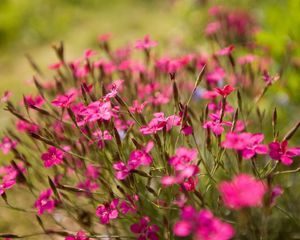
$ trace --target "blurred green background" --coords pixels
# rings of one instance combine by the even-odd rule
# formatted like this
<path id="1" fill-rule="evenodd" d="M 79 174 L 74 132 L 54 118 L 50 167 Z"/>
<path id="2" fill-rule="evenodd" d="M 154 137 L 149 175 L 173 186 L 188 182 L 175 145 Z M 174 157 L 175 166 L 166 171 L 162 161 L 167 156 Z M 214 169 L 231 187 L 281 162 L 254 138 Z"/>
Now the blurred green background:
<path id="1" fill-rule="evenodd" d="M 278 72 L 284 65 L 284 88 L 276 88 L 276 97 L 274 91 L 274 102 L 277 96 L 288 100 L 288 107 L 283 108 L 285 112 L 283 116 L 290 116 L 295 119 L 300 118 L 300 52 L 299 48 L 300 38 L 300 0 L 173 0 L 0 0 L 0 95 L 6 90 L 12 90 L 14 100 L 20 100 L 23 94 L 31 92 L 33 88 L 28 82 L 32 76 L 33 72 L 26 60 L 25 54 L 30 54 L 42 69 L 46 70 L 48 65 L 56 61 L 55 53 L 50 49 L 53 43 L 63 40 L 66 47 L 66 54 L 68 59 L 80 56 L 85 48 L 97 48 L 97 35 L 111 33 L 113 37 L 113 44 L 117 46 L 140 39 L 147 34 L 159 42 L 158 52 L 162 52 L 163 45 L 170 51 L 176 51 L 180 44 L 187 52 L 192 49 L 200 49 L 206 46 L 203 35 L 203 31 L 208 20 L 207 10 L 211 5 L 218 4 L 247 10 L 253 15 L 261 27 L 256 37 L 257 42 L 268 46 L 270 54 L 276 59 L 273 72 Z M 0 208 L 0 230 L 5 229 L 12 232 L 26 232 L 27 225 L 9 225 L 16 216 Z M 9 120 L 1 105 L 0 116 L 1 130 Z M 290 64 L 283 64 L 287 57 Z"/>

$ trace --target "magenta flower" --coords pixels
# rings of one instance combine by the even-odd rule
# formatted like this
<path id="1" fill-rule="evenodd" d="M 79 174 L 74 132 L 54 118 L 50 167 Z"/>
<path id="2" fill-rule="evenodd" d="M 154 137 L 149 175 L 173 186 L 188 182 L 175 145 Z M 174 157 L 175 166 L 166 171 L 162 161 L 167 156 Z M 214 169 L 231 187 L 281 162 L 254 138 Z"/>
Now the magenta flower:
<path id="1" fill-rule="evenodd" d="M 39 126 L 35 124 L 29 123 L 22 120 L 18 120 L 16 123 L 16 127 L 19 132 L 24 132 L 37 133 L 39 129 Z"/>
<path id="2" fill-rule="evenodd" d="M 42 154 L 41 158 L 44 162 L 44 166 L 47 168 L 54 166 L 52 165 L 57 165 L 62 163 L 63 161 L 63 157 L 64 153 L 63 151 L 52 146 L 50 147 L 49 147 L 47 152 Z"/>
<path id="3" fill-rule="evenodd" d="M 176 154 L 169 159 L 169 163 L 173 166 L 175 170 L 182 170 L 187 166 L 189 165 L 191 161 L 195 160 L 197 157 L 198 153 L 196 149 L 190 149 L 183 147 L 176 149 Z"/>
<path id="4" fill-rule="evenodd" d="M 42 96 L 38 95 L 35 97 L 34 97 L 30 95 L 26 96 L 24 96 L 24 103 L 30 107 L 34 106 L 35 107 L 41 107 L 44 103 L 45 101 Z"/>
<path id="5" fill-rule="evenodd" d="M 215 91 L 217 93 L 220 95 L 222 95 L 225 99 L 232 91 L 236 90 L 234 88 L 229 85 L 224 86 L 221 90 L 221 88 L 216 88 Z"/>
<path id="6" fill-rule="evenodd" d="M 186 237 L 194 234 L 194 239 L 213 240 L 226 240 L 230 239 L 234 236 L 235 232 L 231 225 L 228 224 L 221 221 L 217 218 L 213 216 L 213 215 L 210 211 L 205 209 L 198 212 L 191 206 L 187 206 L 182 209 L 181 214 L 180 221 L 176 222 L 173 228 L 173 231 L 176 236 L 182 237 Z"/>
<path id="7" fill-rule="evenodd" d="M 112 116 L 112 111 L 110 102 L 104 102 L 97 101 L 90 103 L 88 106 L 83 108 L 79 113 L 77 114 L 83 117 L 83 120 L 78 123 L 79 126 L 81 126 L 87 123 L 88 122 L 93 122 L 99 120 L 110 120 Z"/>
<path id="8" fill-rule="evenodd" d="M 129 165 L 131 169 L 135 169 L 141 165 L 147 166 L 152 164 L 152 158 L 149 153 L 154 146 L 154 144 L 151 140 L 144 148 L 132 151 L 129 158 L 128 163 L 128 167 Z"/>
<path id="9" fill-rule="evenodd" d="M 8 179 L 3 179 L 1 184 L 0 182 L 0 195 L 2 195 L 5 191 L 6 190 L 12 188 L 16 183 L 16 182 L 15 178 L 6 178 Z"/>
<path id="10" fill-rule="evenodd" d="M 162 130 L 165 126 L 167 131 L 170 131 L 173 126 L 179 126 L 181 121 L 181 119 L 180 117 L 176 115 L 172 115 L 166 118 L 162 112 L 161 112 L 153 114 L 155 117 L 149 122 L 147 126 L 143 126 L 140 128 L 140 132 L 145 135 L 156 133 L 161 130 Z"/>
<path id="11" fill-rule="evenodd" d="M 51 102 L 52 104 L 53 105 L 57 107 L 64 108 L 65 108 L 69 107 L 72 102 L 73 102 L 75 97 L 75 93 L 73 91 L 72 93 L 68 93 L 64 95 L 59 95 Z"/>
<path id="12" fill-rule="evenodd" d="M 38 215 L 42 215 L 46 210 L 48 213 L 52 213 L 54 209 L 56 201 L 53 199 L 52 198 L 53 193 L 51 189 L 52 188 L 48 188 L 48 189 L 42 192 L 41 193 L 35 203 L 34 206 L 38 211 Z"/>
<path id="13" fill-rule="evenodd" d="M 269 154 L 272 159 L 280 161 L 282 164 L 287 165 L 291 165 L 293 162 L 293 157 L 300 155 L 300 147 L 292 148 L 288 149 L 288 141 L 284 140 L 286 141 L 280 142 L 273 142 L 269 144 Z"/>
<path id="14" fill-rule="evenodd" d="M 57 63 L 50 64 L 48 67 L 48 69 L 52 70 L 56 70 L 60 69 L 63 65 L 63 63 L 61 62 L 55 62 Z"/>
<path id="15" fill-rule="evenodd" d="M 132 213 L 136 213 L 137 211 L 137 207 L 136 203 L 137 203 L 139 199 L 138 195 L 134 195 L 132 196 L 127 196 L 127 200 L 122 201 L 120 204 L 120 212 L 123 214 Z"/>
<path id="16" fill-rule="evenodd" d="M 11 150 L 16 148 L 17 144 L 17 142 L 8 137 L 4 136 L 6 137 L 3 137 L 1 142 L 0 144 L 0 148 L 5 155 L 9 153 Z"/>
<path id="17" fill-rule="evenodd" d="M 116 178 L 119 180 L 123 180 L 127 178 L 127 177 L 130 173 L 131 169 L 124 164 L 124 163 L 120 161 L 115 163 L 114 162 L 113 167 L 116 171 Z"/>
<path id="18" fill-rule="evenodd" d="M 90 178 L 93 179 L 98 179 L 100 175 L 100 167 L 90 164 L 88 164 L 86 168 L 86 170 L 85 175 Z"/>
<path id="19" fill-rule="evenodd" d="M 206 121 L 203 125 L 204 130 L 205 129 L 209 128 L 216 136 L 221 135 L 224 131 L 224 127 L 222 126 L 231 126 L 232 124 L 231 122 L 227 121 L 222 121 L 221 123 L 221 117 L 219 113 L 218 114 L 214 113 L 210 113 L 209 116 L 210 120 Z"/>
<path id="20" fill-rule="evenodd" d="M 247 141 L 247 145 L 245 147 L 242 151 L 242 156 L 246 159 L 248 159 L 252 158 L 255 154 L 266 154 L 268 153 L 268 149 L 267 145 L 261 144 L 264 138 L 264 135 L 260 133 L 256 133 L 258 134 L 252 134 Z"/>
<path id="21" fill-rule="evenodd" d="M 100 130 L 98 130 L 93 133 L 93 135 L 95 140 L 97 141 L 98 147 L 102 149 L 105 145 L 105 141 L 109 141 L 112 140 L 112 135 L 106 130 L 103 131 L 103 132 Z"/>
<path id="22" fill-rule="evenodd" d="M 81 189 L 83 189 L 87 191 L 86 195 L 89 196 L 90 196 L 90 193 L 98 189 L 99 189 L 99 185 L 98 184 L 94 182 L 89 179 L 86 179 L 86 180 L 77 184 L 77 187 Z"/>
<path id="23" fill-rule="evenodd" d="M 159 229 L 157 225 L 153 224 L 153 225 L 148 224 L 150 223 L 150 219 L 148 216 L 144 216 L 140 219 L 139 223 L 132 224 L 130 227 L 131 232 L 136 234 L 138 236 L 137 239 L 140 240 L 157 240 L 159 239 L 158 234 Z"/>
<path id="24" fill-rule="evenodd" d="M 140 165 L 147 166 L 151 164 L 152 164 L 152 158 L 149 153 L 155 144 L 151 141 L 144 148 L 131 152 L 127 165 L 120 161 L 115 163 L 114 163 L 113 167 L 116 171 L 116 178 L 119 180 L 123 180 L 129 175 L 131 171 L 137 169 Z"/>
<path id="25" fill-rule="evenodd" d="M 12 92 L 10 91 L 5 91 L 3 95 L 0 99 L 0 101 L 1 103 L 6 102 L 9 100 L 12 95 Z"/>
<path id="26" fill-rule="evenodd" d="M 88 238 L 86 234 L 84 231 L 79 231 L 76 235 L 72 235 L 65 237 L 65 240 L 89 240 L 89 236 Z"/>
<path id="27" fill-rule="evenodd" d="M 214 69 L 214 71 L 207 73 L 206 78 L 207 82 L 211 84 L 212 83 L 217 83 L 222 80 L 225 76 L 225 72 L 223 68 L 219 67 L 218 67 Z"/>
<path id="28" fill-rule="evenodd" d="M 244 174 L 240 174 L 234 178 L 232 182 L 223 181 L 219 186 L 219 190 L 222 196 L 225 205 L 230 208 L 235 209 L 240 209 L 244 207 L 252 207 L 261 206 L 263 201 L 264 194 L 266 193 L 267 189 L 263 182 L 252 177 L 252 176 Z"/>
<path id="29" fill-rule="evenodd" d="M 156 42 L 152 40 L 151 40 L 149 35 L 146 35 L 144 38 L 144 39 L 136 41 L 135 46 L 135 48 L 140 49 L 149 49 L 154 47 L 157 46 L 157 42 Z"/>
<path id="30" fill-rule="evenodd" d="M 119 202 L 119 200 L 114 198 L 110 204 L 99 205 L 96 210 L 96 215 L 99 217 L 101 225 L 102 224 L 107 224 L 111 221 L 109 220 L 115 219 L 117 218 L 119 214 L 117 209 Z"/>
<path id="31" fill-rule="evenodd" d="M 235 47 L 233 46 L 235 45 L 229 45 L 231 46 L 222 49 L 217 52 L 218 57 L 219 56 L 223 56 L 230 55 L 233 51 Z"/>

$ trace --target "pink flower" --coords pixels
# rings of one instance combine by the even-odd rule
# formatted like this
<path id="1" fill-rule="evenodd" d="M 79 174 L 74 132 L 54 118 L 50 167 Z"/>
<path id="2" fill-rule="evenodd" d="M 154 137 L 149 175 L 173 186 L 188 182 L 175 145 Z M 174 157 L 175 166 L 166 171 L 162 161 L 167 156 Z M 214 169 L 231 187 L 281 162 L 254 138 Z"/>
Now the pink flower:
<path id="1" fill-rule="evenodd" d="M 218 67 L 214 69 L 214 71 L 207 73 L 206 78 L 207 82 L 211 84 L 212 83 L 217 83 L 222 80 L 225 76 L 225 71 L 220 67 Z"/>
<path id="2" fill-rule="evenodd" d="M 105 42 L 107 42 L 111 39 L 112 35 L 111 33 L 105 33 L 107 34 L 103 34 L 98 36 L 98 41 L 102 43 Z"/>
<path id="3" fill-rule="evenodd" d="M 135 213 L 137 212 L 137 208 L 136 203 L 137 203 L 139 199 L 138 195 L 134 195 L 132 196 L 127 196 L 127 200 L 122 201 L 120 204 L 120 212 L 123 214 L 131 213 Z"/>
<path id="4" fill-rule="evenodd" d="M 35 97 L 34 97 L 30 95 L 26 96 L 24 96 L 24 103 L 30 107 L 34 106 L 35 107 L 41 107 L 44 103 L 45 101 L 42 96 L 38 95 Z"/>
<path id="5" fill-rule="evenodd" d="M 16 127 L 19 132 L 30 132 L 35 133 L 39 131 L 39 126 L 35 124 L 26 122 L 22 120 L 18 120 L 16 123 Z"/>
<path id="6" fill-rule="evenodd" d="M 220 56 L 230 55 L 234 49 L 235 47 L 232 45 L 230 45 L 230 46 L 220 50 L 217 52 L 217 55 Z"/>
<path id="7" fill-rule="evenodd" d="M 233 181 L 229 182 L 223 181 L 219 186 L 219 190 L 222 196 L 225 205 L 230 208 L 235 209 L 239 209 L 245 207 L 253 207 L 262 205 L 264 195 L 267 191 L 267 187 L 261 181 L 256 179 L 249 175 L 244 174 L 240 174 L 233 179 Z"/>
<path id="8" fill-rule="evenodd" d="M 59 149 L 58 149 L 53 146 L 52 146 L 50 147 L 49 147 L 47 152 L 43 154 L 42 154 L 41 158 L 44 162 L 44 166 L 47 168 L 54 166 L 52 165 L 57 165 L 62 163 L 63 162 L 63 158 L 64 152 Z"/>
<path id="9" fill-rule="evenodd" d="M 221 221 L 217 218 L 213 216 L 213 215 L 210 211 L 205 209 L 198 212 L 191 206 L 187 206 L 182 209 L 181 213 L 181 217 L 179 221 L 173 226 L 173 231 L 176 236 L 182 237 L 186 237 L 193 234 L 195 239 L 216 240 L 226 240 L 231 239 L 234 235 L 234 230 L 231 225 L 228 224 Z"/>
<path id="10" fill-rule="evenodd" d="M 12 92 L 8 91 L 5 91 L 3 95 L 0 100 L 0 102 L 7 102 L 12 95 Z"/>
<path id="11" fill-rule="evenodd" d="M 221 88 L 216 88 L 215 91 L 217 93 L 220 95 L 222 95 L 225 99 L 232 91 L 236 90 L 234 88 L 229 85 L 224 86 L 221 90 Z"/>
<path id="12" fill-rule="evenodd" d="M 131 170 L 130 168 L 126 166 L 123 162 L 120 161 L 115 163 L 114 162 L 113 167 L 116 171 L 116 177 L 118 180 L 122 180 L 126 179 L 126 178 L 129 174 Z"/>
<path id="13" fill-rule="evenodd" d="M 218 32 L 218 31 L 221 27 L 221 24 L 218 22 L 212 22 L 208 24 L 207 25 L 205 29 L 205 35 L 210 36 Z"/>
<path id="14" fill-rule="evenodd" d="M 97 55 L 97 52 L 91 49 L 86 49 L 84 52 L 84 58 L 87 59 L 92 57 L 93 56 Z"/>
<path id="15" fill-rule="evenodd" d="M 269 144 L 269 154 L 271 158 L 275 160 L 279 160 L 282 164 L 287 165 L 291 165 L 293 162 L 292 156 L 293 157 L 300 155 L 300 147 L 292 148 L 288 149 L 288 141 L 284 140 L 286 141 L 280 142 L 273 142 Z"/>
<path id="16" fill-rule="evenodd" d="M 56 70 L 62 67 L 63 65 L 63 63 L 62 62 L 58 62 L 56 63 L 51 64 L 47 67 L 51 70 Z"/>
<path id="17" fill-rule="evenodd" d="M 105 142 L 103 141 L 108 141 L 112 140 L 112 135 L 106 130 L 103 131 L 103 132 L 100 130 L 98 130 L 94 132 L 93 135 L 95 139 L 98 143 L 98 147 L 102 149 L 105 145 Z"/>
<path id="18" fill-rule="evenodd" d="M 159 112 L 154 114 L 155 117 L 149 122 L 147 126 L 143 126 L 140 128 L 140 132 L 145 135 L 156 133 L 161 130 L 166 126 L 166 130 L 169 131 L 170 131 L 173 126 L 179 126 L 181 121 L 181 119 L 180 117 L 176 115 L 172 115 L 166 118 L 165 117 L 163 112 Z"/>
<path id="19" fill-rule="evenodd" d="M 151 141 L 149 142 L 148 142 L 147 146 L 141 149 L 135 150 L 131 152 L 129 159 L 128 164 L 131 168 L 131 169 L 135 169 L 141 165 L 147 166 L 152 164 L 152 158 L 149 153 L 153 147 L 154 145 L 155 144 Z"/>
<path id="20" fill-rule="evenodd" d="M 159 230 L 158 226 L 154 224 L 152 225 L 148 224 L 150 223 L 150 219 L 148 216 L 144 216 L 140 219 L 139 223 L 132 224 L 130 227 L 131 232 L 135 233 L 138 237 L 137 239 L 140 240 L 158 240 L 159 238 L 157 233 Z"/>
<path id="21" fill-rule="evenodd" d="M 79 126 L 81 126 L 87 123 L 88 122 L 93 122 L 99 120 L 110 120 L 112 116 L 112 111 L 110 102 L 104 102 L 97 101 L 90 103 L 88 106 L 83 108 L 82 110 L 78 112 L 78 116 L 79 115 L 83 117 L 83 120 L 78 123 Z"/>
<path id="22" fill-rule="evenodd" d="M 220 114 L 212 113 L 209 115 L 210 120 L 206 121 L 203 125 L 204 130 L 205 129 L 210 128 L 215 135 L 221 135 L 223 133 L 224 129 L 223 125 L 227 126 L 231 126 L 232 125 L 231 122 L 225 121 L 227 122 L 221 122 L 220 118 L 221 118 Z"/>
<path id="23" fill-rule="evenodd" d="M 38 211 L 38 215 L 42 215 L 46 210 L 48 213 L 52 213 L 54 209 L 55 205 L 55 200 L 52 199 L 53 192 L 52 192 L 51 188 L 48 188 L 48 189 L 42 192 L 41 193 L 35 203 L 34 206 Z"/>
<path id="24" fill-rule="evenodd" d="M 98 179 L 98 178 L 100 175 L 100 167 L 90 164 L 88 164 L 86 168 L 86 170 L 85 175 L 90 178 L 93 179 Z"/>
<path id="25" fill-rule="evenodd" d="M 148 166 L 153 163 L 152 162 L 152 158 L 149 153 L 155 144 L 151 141 L 150 141 L 144 148 L 132 151 L 129 158 L 128 163 L 127 165 L 120 161 L 115 163 L 113 167 L 116 171 L 116 178 L 119 180 L 123 180 L 129 175 L 131 171 L 137 169 L 137 168 L 142 165 L 144 166 Z"/>
<path id="26" fill-rule="evenodd" d="M 138 40 L 135 44 L 135 48 L 140 49 L 147 49 L 152 48 L 156 46 L 157 46 L 157 42 L 151 40 L 149 35 L 146 35 L 143 40 Z"/>
<path id="27" fill-rule="evenodd" d="M 15 178 L 5 178 L 7 179 L 3 179 L 1 184 L 0 185 L 0 195 L 2 195 L 5 191 L 5 190 L 9 189 L 15 185 L 16 183 L 16 182 Z"/>
<path id="28" fill-rule="evenodd" d="M 75 235 L 77 236 L 72 235 L 65 237 L 65 240 L 89 240 L 89 237 L 87 237 L 85 232 L 84 231 L 80 231 Z"/>
<path id="29" fill-rule="evenodd" d="M 17 142 L 8 137 L 4 136 L 6 137 L 3 137 L 1 142 L 0 144 L 0 148 L 5 155 L 9 153 L 11 150 L 16 148 L 17 144 Z"/>
<path id="30" fill-rule="evenodd" d="M 134 104 L 130 107 L 129 108 L 130 112 L 133 113 L 137 112 L 138 113 L 142 113 L 143 110 L 148 103 L 147 101 L 143 102 L 142 104 L 138 104 L 140 103 L 136 100 L 134 100 L 133 103 Z"/>
<path id="31" fill-rule="evenodd" d="M 107 224 L 111 221 L 109 220 L 115 219 L 117 218 L 119 213 L 118 212 L 117 208 L 119 203 L 119 200 L 114 198 L 110 204 L 99 205 L 96 210 L 96 215 L 99 217 L 101 225 L 102 224 Z"/>
<path id="32" fill-rule="evenodd" d="M 90 193 L 98 189 L 99 187 L 99 185 L 98 184 L 94 182 L 89 179 L 86 179 L 86 180 L 77 184 L 77 187 L 83 189 L 87 191 L 86 195 L 89 196 L 90 196 Z"/>
<path id="33" fill-rule="evenodd" d="M 283 194 L 284 190 L 279 186 L 276 186 L 272 188 L 271 195 L 271 200 L 270 198 L 271 205 L 275 205 L 276 201 L 277 198 Z"/>
<path id="34" fill-rule="evenodd" d="M 64 108 L 65 108 L 69 107 L 72 102 L 73 102 L 75 97 L 75 93 L 73 91 L 72 93 L 68 93 L 64 95 L 59 95 L 51 102 L 52 104 L 53 105 L 57 107 Z"/>
<path id="35" fill-rule="evenodd" d="M 252 55 L 253 54 L 248 54 L 248 55 L 241 57 L 238 58 L 238 63 L 241 65 L 243 65 L 251 63 L 255 60 L 256 56 Z"/>
<path id="36" fill-rule="evenodd" d="M 260 133 L 256 133 L 258 134 L 253 134 L 249 137 L 247 141 L 247 145 L 245 147 L 242 151 L 242 155 L 245 159 L 249 159 L 253 157 L 256 154 L 266 154 L 268 153 L 268 149 L 267 145 L 261 144 L 264 138 L 264 135 Z"/>
<path id="37" fill-rule="evenodd" d="M 183 147 L 176 149 L 176 153 L 174 157 L 173 155 L 169 160 L 170 165 L 172 165 L 175 169 L 176 170 L 183 170 L 186 166 L 190 164 L 190 162 L 196 159 L 198 154 L 197 150 L 195 149 L 190 149 Z"/>

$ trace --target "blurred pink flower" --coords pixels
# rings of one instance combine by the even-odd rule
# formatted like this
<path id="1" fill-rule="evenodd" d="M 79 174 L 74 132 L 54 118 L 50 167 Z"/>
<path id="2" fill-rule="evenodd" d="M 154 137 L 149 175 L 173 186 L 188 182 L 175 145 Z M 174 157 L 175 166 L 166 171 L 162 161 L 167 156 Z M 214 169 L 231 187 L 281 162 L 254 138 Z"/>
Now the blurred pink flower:
<path id="1" fill-rule="evenodd" d="M 286 141 L 280 142 L 273 142 L 269 144 L 269 154 L 271 158 L 275 160 L 279 160 L 282 164 L 287 165 L 291 165 L 293 162 L 293 157 L 300 155 L 300 147 L 292 148 L 288 149 L 288 141 L 284 140 Z"/>
<path id="2" fill-rule="evenodd" d="M 47 152 L 42 154 L 41 157 L 41 158 L 44 162 L 44 166 L 47 168 L 51 167 L 55 165 L 61 164 L 63 162 L 63 158 L 64 152 L 62 150 L 58 149 L 53 146 L 49 147 Z"/>
<path id="3" fill-rule="evenodd" d="M 144 38 L 144 39 L 136 41 L 135 46 L 135 48 L 140 49 L 149 49 L 154 47 L 157 46 L 157 42 L 151 40 L 149 35 L 146 35 Z"/>
<path id="4" fill-rule="evenodd" d="M 173 228 L 173 231 L 176 236 L 182 237 L 186 237 L 194 234 L 194 239 L 213 240 L 226 240 L 230 239 L 234 236 L 235 232 L 232 226 L 219 220 L 218 218 L 214 217 L 210 211 L 205 209 L 198 212 L 191 206 L 187 206 L 182 209 L 181 214 L 180 220 L 176 222 Z"/>
<path id="5" fill-rule="evenodd" d="M 15 149 L 18 143 L 16 142 L 18 141 L 13 140 L 10 138 L 6 136 L 4 137 L 3 137 L 0 144 L 0 148 L 5 155 L 9 153 L 12 149 Z"/>
<path id="6" fill-rule="evenodd" d="M 53 193 L 51 189 L 52 188 L 48 188 L 48 189 L 42 192 L 41 193 L 35 203 L 34 206 L 38 211 L 38 215 L 42 215 L 46 210 L 48 213 L 52 213 L 54 209 L 55 205 L 55 200 L 53 199 L 52 198 Z"/>
<path id="7" fill-rule="evenodd" d="M 117 199 L 113 199 L 111 203 L 103 204 L 98 206 L 96 210 L 96 215 L 99 217 L 101 225 L 102 224 L 107 224 L 111 221 L 109 220 L 115 219 L 117 218 L 119 214 L 117 209 L 119 202 L 119 200 Z"/>
<path id="8" fill-rule="evenodd" d="M 267 190 L 267 188 L 264 183 L 247 174 L 241 174 L 235 177 L 231 182 L 223 181 L 219 186 L 219 190 L 222 196 L 225 205 L 230 208 L 235 209 L 240 209 L 244 207 L 252 207 L 261 206 L 263 202 L 263 197 Z"/>
<path id="9" fill-rule="evenodd" d="M 159 238 L 157 233 L 159 230 L 158 226 L 154 224 L 152 225 L 150 225 L 150 219 L 148 216 L 144 216 L 140 219 L 139 223 L 132 224 L 130 227 L 131 232 L 136 234 L 138 236 L 137 239 L 140 240 L 158 240 Z"/>

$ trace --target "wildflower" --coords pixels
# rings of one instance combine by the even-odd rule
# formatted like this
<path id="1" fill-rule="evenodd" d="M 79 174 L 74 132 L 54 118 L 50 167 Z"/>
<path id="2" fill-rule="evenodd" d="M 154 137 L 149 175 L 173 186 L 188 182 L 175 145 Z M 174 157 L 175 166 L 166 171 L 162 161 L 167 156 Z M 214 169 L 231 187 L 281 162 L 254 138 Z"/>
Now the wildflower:
<path id="1" fill-rule="evenodd" d="M 253 134 L 249 137 L 247 141 L 247 145 L 245 147 L 242 151 L 242 155 L 245 159 L 249 159 L 255 155 L 256 154 L 266 154 L 268 153 L 268 149 L 267 145 L 261 144 L 264 138 L 264 135 L 260 133 L 256 133 L 258 134 Z"/>
<path id="2" fill-rule="evenodd" d="M 72 102 L 74 101 L 75 94 L 73 91 L 72 93 L 68 93 L 64 95 L 59 95 L 51 102 L 53 106 L 59 107 L 61 108 L 65 108 L 69 107 Z"/>
<path id="3" fill-rule="evenodd" d="M 41 158 L 44 162 L 44 166 L 47 168 L 51 167 L 55 165 L 61 164 L 63 162 L 63 158 L 64 152 L 62 150 L 58 149 L 53 146 L 52 146 L 50 147 L 49 147 L 47 152 L 42 154 Z"/>
<path id="4" fill-rule="evenodd" d="M 112 135 L 106 130 L 103 131 L 103 132 L 100 130 L 98 130 L 93 133 L 93 135 L 94 137 L 98 143 L 98 147 L 102 149 L 103 148 L 105 143 L 104 141 L 107 141 L 112 140 Z"/>
<path id="5" fill-rule="evenodd" d="M 143 126 L 140 128 L 140 132 L 145 135 L 156 133 L 161 130 L 166 126 L 166 130 L 169 131 L 170 131 L 173 126 L 179 126 L 180 124 L 181 119 L 179 116 L 173 115 L 170 116 L 166 118 L 162 112 L 161 112 L 153 114 L 155 117 L 149 122 L 147 126 Z"/>
<path id="6" fill-rule="evenodd" d="M 39 130 L 39 126 L 33 123 L 29 123 L 22 120 L 18 120 L 16 123 L 16 129 L 20 132 L 28 132 L 37 133 Z"/>
<path id="7" fill-rule="evenodd" d="M 81 126 L 87 123 L 88 122 L 93 122 L 99 120 L 110 120 L 110 119 L 112 116 L 112 111 L 110 102 L 104 102 L 97 101 L 90 103 L 88 106 L 83 108 L 82 110 L 78 112 L 78 115 L 83 117 L 83 120 L 78 123 L 79 126 Z"/>
<path id="8" fill-rule="evenodd" d="M 117 199 L 113 199 L 111 203 L 109 205 L 108 203 L 106 204 L 99 205 L 96 210 L 96 215 L 99 217 L 101 225 L 102 224 L 107 224 L 111 221 L 109 220 L 115 219 L 117 218 L 119 214 L 117 209 L 118 203 L 119 205 L 119 200 Z"/>
<path id="9" fill-rule="evenodd" d="M 222 196 L 225 205 L 230 208 L 235 209 L 239 209 L 245 207 L 253 207 L 262 205 L 263 197 L 267 190 L 266 186 L 261 181 L 257 180 L 251 176 L 244 174 L 240 174 L 234 178 L 231 182 L 225 182 L 227 181 L 222 182 L 219 186 L 219 190 Z"/>
<path id="10" fill-rule="evenodd" d="M 1 184 L 0 182 L 0 195 L 2 195 L 5 191 L 6 189 L 10 189 L 12 187 L 16 184 L 16 180 L 13 178 L 11 179 L 3 179 Z"/>
<path id="11" fill-rule="evenodd" d="M 269 154 L 272 159 L 280 161 L 282 164 L 287 165 L 291 165 L 293 162 L 293 157 L 300 155 L 300 147 L 292 148 L 288 149 L 288 141 L 286 140 L 282 142 L 273 142 L 269 144 Z"/>
<path id="12" fill-rule="evenodd" d="M 98 184 L 94 182 L 89 179 L 86 179 L 86 180 L 77 184 L 77 187 L 83 189 L 87 191 L 86 195 L 89 196 L 90 196 L 90 193 L 98 189 L 99 187 L 99 185 Z"/>
<path id="13" fill-rule="evenodd" d="M 217 93 L 220 95 L 222 95 L 225 99 L 232 91 L 236 90 L 234 88 L 229 85 L 224 86 L 221 90 L 221 88 L 216 88 L 215 91 Z"/>
<path id="14" fill-rule="evenodd" d="M 231 122 L 225 121 L 221 121 L 221 117 L 220 114 L 210 113 L 209 116 L 210 120 L 206 121 L 203 125 L 203 129 L 204 127 L 205 129 L 210 128 L 215 135 L 221 135 L 223 133 L 224 129 L 223 125 L 224 126 L 231 126 L 232 124 Z"/>
<path id="15" fill-rule="evenodd" d="M 275 186 L 272 188 L 271 195 L 271 200 L 270 198 L 271 205 L 275 205 L 276 201 L 277 198 L 283 194 L 284 190 L 279 186 Z"/>
<path id="16" fill-rule="evenodd" d="M 2 138 L 0 145 L 0 149 L 2 150 L 3 154 L 8 154 L 11 150 L 16 148 L 17 144 L 17 142 L 6 136 Z"/>
<path id="17" fill-rule="evenodd" d="M 114 162 L 113 167 L 116 171 L 116 178 L 119 180 L 124 180 L 129 174 L 131 170 L 130 168 L 126 166 L 123 162 L 120 161 L 115 163 Z"/>
<path id="18" fill-rule="evenodd" d="M 0 102 L 7 102 L 12 95 L 12 92 L 8 91 L 5 91 L 3 95 L 0 100 Z"/>
<path id="19" fill-rule="evenodd" d="M 127 200 L 122 201 L 120 204 L 120 212 L 123 214 L 131 213 L 135 213 L 137 212 L 137 208 L 136 203 L 137 203 L 139 199 L 138 195 L 134 195 L 132 196 L 127 196 Z"/>
<path id="20" fill-rule="evenodd" d="M 267 85 L 271 85 L 279 79 L 279 75 L 272 76 L 266 71 L 264 71 L 263 74 L 263 79 Z"/>
<path id="21" fill-rule="evenodd" d="M 190 162 L 197 158 L 198 153 L 196 149 L 188 149 L 183 147 L 176 149 L 176 153 L 174 157 L 173 155 L 169 160 L 170 165 L 172 165 L 175 169 L 176 170 L 183 170 L 186 166 L 190 164 Z"/>
<path id="22" fill-rule="evenodd" d="M 148 166 L 146 165 L 151 165 L 152 161 L 152 157 L 149 154 L 154 145 L 155 144 L 151 141 L 149 142 L 148 142 L 147 146 L 142 149 L 135 150 L 131 152 L 129 159 L 128 164 L 131 168 L 131 169 L 135 169 L 139 166 L 141 165 Z"/>
<path id="23" fill-rule="evenodd" d="M 143 240 L 158 240 L 158 234 L 157 234 L 159 230 L 158 226 L 154 224 L 152 225 L 148 224 L 150 223 L 150 219 L 148 216 L 144 216 L 140 219 L 139 223 L 132 224 L 130 227 L 131 232 L 135 233 L 138 237 L 138 239 Z"/>
<path id="24" fill-rule="evenodd" d="M 193 234 L 195 239 L 216 240 L 216 239 L 221 240 L 226 240 L 231 239 L 234 235 L 234 230 L 231 225 L 228 224 L 221 221 L 217 218 L 213 216 L 213 215 L 210 211 L 205 209 L 198 212 L 191 206 L 187 206 L 182 209 L 181 214 L 180 221 L 176 222 L 173 228 L 173 231 L 176 236 L 182 237 L 186 237 Z"/>
<path id="25" fill-rule="evenodd" d="M 221 81 L 222 81 L 225 76 L 225 72 L 223 68 L 219 67 L 218 67 L 214 69 L 214 71 L 207 73 L 206 78 L 207 82 L 211 84 L 213 83 L 217 83 Z"/>
<path id="26" fill-rule="evenodd" d="M 248 55 L 241 57 L 238 58 L 238 63 L 241 65 L 243 65 L 251 63 L 255 60 L 256 56 L 251 54 L 248 54 Z"/>
<path id="27" fill-rule="evenodd" d="M 34 205 L 35 207 L 38 211 L 38 215 L 42 215 L 46 210 L 48 213 L 52 213 L 54 209 L 56 201 L 53 199 L 52 198 L 53 193 L 51 189 L 52 188 L 48 188 L 48 189 L 42 192 L 41 193 L 36 201 Z"/>
<path id="28" fill-rule="evenodd" d="M 146 35 L 143 40 L 138 40 L 135 45 L 135 48 L 140 49 L 147 49 L 152 48 L 156 46 L 157 46 L 157 42 L 151 40 L 149 35 Z"/>
<path id="29" fill-rule="evenodd" d="M 80 231 L 75 235 L 70 235 L 66 237 L 65 236 L 65 240 L 89 240 L 89 236 L 88 238 L 86 234 L 84 231 Z"/>
<path id="30" fill-rule="evenodd" d="M 100 175 L 100 167 L 90 164 L 88 164 L 86 168 L 86 170 L 85 175 L 90 178 L 93 179 L 98 179 Z"/>
<path id="31" fill-rule="evenodd" d="M 217 55 L 220 56 L 230 55 L 234 49 L 235 47 L 233 45 L 229 45 L 231 46 L 222 49 L 217 52 Z"/>
<path id="32" fill-rule="evenodd" d="M 62 62 L 58 62 L 56 63 L 51 64 L 47 67 L 51 70 L 55 70 L 60 69 L 63 65 L 63 63 Z"/>
<path id="33" fill-rule="evenodd" d="M 44 103 L 45 101 L 43 97 L 39 95 L 38 95 L 35 97 L 31 96 L 33 95 L 27 95 L 29 96 L 24 96 L 24 102 L 27 106 L 32 107 L 32 106 L 37 107 L 41 107 Z"/>

